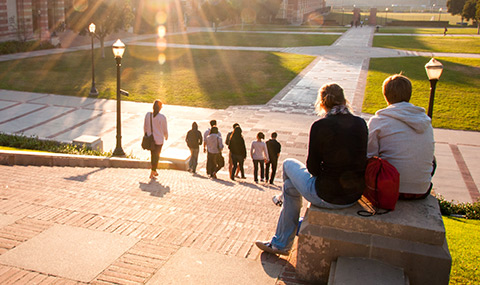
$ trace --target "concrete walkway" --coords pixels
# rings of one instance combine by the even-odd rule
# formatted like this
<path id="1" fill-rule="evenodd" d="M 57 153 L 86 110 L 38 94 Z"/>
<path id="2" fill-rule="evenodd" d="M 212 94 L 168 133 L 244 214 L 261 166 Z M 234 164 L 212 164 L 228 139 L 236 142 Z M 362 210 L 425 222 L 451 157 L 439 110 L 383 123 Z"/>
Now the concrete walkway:
<path id="1" fill-rule="evenodd" d="M 292 262 L 260 253 L 251 241 L 272 237 L 279 211 L 270 201 L 271 195 L 279 193 L 280 187 L 254 184 L 249 176 L 246 181 L 232 182 L 221 172 L 219 181 L 207 180 L 201 170 L 199 176 L 179 171 L 161 170 L 159 180 L 147 180 L 148 170 L 134 169 L 0 166 L 0 284 L 46 282 L 110 284 L 145 283 L 157 284 L 162 280 L 169 284 L 197 283 L 296 284 Z M 335 81 L 344 87 L 348 98 L 357 112 L 361 111 L 369 60 L 374 57 L 415 56 L 419 53 L 372 48 L 373 27 L 348 29 L 331 47 L 303 47 L 275 49 L 271 50 L 318 56 L 306 69 L 267 104 L 260 106 L 235 106 L 221 110 L 166 105 L 162 111 L 168 117 L 170 136 L 162 152 L 187 150 L 184 137 L 192 122 L 197 121 L 202 130 L 207 128 L 209 119 L 217 119 L 222 134 L 227 134 L 234 122 L 241 123 L 248 147 L 258 131 L 269 133 L 277 130 L 282 146 L 281 159 L 290 157 L 305 161 L 310 124 L 317 119 L 313 106 L 318 88 L 325 83 Z M 54 140 L 69 141 L 83 134 L 101 137 L 107 150 L 115 147 L 115 101 L 0 90 L 0 132 L 33 135 Z M 435 129 L 437 168 L 433 190 L 451 200 L 470 202 L 479 197 L 480 175 L 480 132 L 473 132 Z M 151 110 L 151 104 L 122 101 L 122 140 L 125 151 L 141 158 L 149 158 L 149 153 L 140 149 L 144 113 Z M 43 51 L 31 54 L 1 56 L 0 61 L 49 54 Z M 147 35 L 123 40 L 131 44 L 151 45 L 140 41 L 153 36 Z M 63 52 L 88 49 L 89 45 L 66 47 Z M 251 174 L 251 160 L 246 160 L 247 173 Z"/>

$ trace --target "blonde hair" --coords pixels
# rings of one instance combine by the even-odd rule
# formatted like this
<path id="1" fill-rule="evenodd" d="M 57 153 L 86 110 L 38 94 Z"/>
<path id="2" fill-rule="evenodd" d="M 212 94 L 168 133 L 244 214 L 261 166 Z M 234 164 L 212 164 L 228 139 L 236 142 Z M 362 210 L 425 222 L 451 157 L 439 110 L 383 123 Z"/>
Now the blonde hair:
<path id="1" fill-rule="evenodd" d="M 350 109 L 348 102 L 345 98 L 343 89 L 338 84 L 334 83 L 330 83 L 324 85 L 319 89 L 317 99 L 315 104 L 315 108 L 318 115 L 324 114 L 335 106 L 340 105 L 344 105 Z"/>

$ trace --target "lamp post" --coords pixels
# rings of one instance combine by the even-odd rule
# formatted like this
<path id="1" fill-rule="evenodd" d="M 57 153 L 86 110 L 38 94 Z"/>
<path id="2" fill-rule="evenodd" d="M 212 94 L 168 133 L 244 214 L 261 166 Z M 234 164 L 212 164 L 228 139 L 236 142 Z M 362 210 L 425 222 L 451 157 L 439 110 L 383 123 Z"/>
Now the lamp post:
<path id="1" fill-rule="evenodd" d="M 91 45 L 92 65 L 92 84 L 91 89 L 89 95 L 92 96 L 97 96 L 98 94 L 98 92 L 95 86 L 95 78 L 94 59 L 94 39 L 95 31 L 96 27 L 94 23 L 91 23 L 89 26 L 89 30 L 91 37 Z"/>
<path id="2" fill-rule="evenodd" d="M 344 26 L 344 14 L 345 10 L 346 9 L 342 8 L 342 18 L 341 25 Z"/>
<path id="3" fill-rule="evenodd" d="M 430 95 L 428 111 L 427 113 L 430 118 L 432 118 L 434 100 L 436 85 L 441 75 L 443 70 L 443 66 L 440 62 L 433 58 L 425 65 L 426 72 L 430 82 Z"/>
<path id="4" fill-rule="evenodd" d="M 122 148 L 121 143 L 121 99 L 120 84 L 121 78 L 120 80 L 121 61 L 125 50 L 125 46 L 123 42 L 119 39 L 112 45 L 113 52 L 116 60 L 117 70 L 117 90 L 116 94 L 117 106 L 116 110 L 117 114 L 117 124 L 116 147 L 113 153 L 113 156 L 125 156 L 125 153 Z"/>
<path id="5" fill-rule="evenodd" d="M 439 8 L 439 16 L 438 21 L 440 21 L 441 15 L 441 13 L 443 9 L 441 8 Z"/>
<path id="6" fill-rule="evenodd" d="M 385 8 L 386 15 L 385 18 L 385 26 L 387 26 L 388 14 L 389 8 Z"/>

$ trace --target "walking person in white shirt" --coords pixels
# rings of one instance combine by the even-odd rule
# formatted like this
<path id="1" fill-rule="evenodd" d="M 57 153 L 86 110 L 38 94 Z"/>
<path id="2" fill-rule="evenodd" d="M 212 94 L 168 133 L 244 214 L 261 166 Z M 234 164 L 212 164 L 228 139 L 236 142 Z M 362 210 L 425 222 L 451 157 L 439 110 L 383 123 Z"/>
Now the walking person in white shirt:
<path id="1" fill-rule="evenodd" d="M 265 138 L 265 135 L 261 132 L 260 131 L 257 135 L 257 140 L 252 142 L 251 147 L 251 155 L 254 165 L 254 180 L 257 184 L 258 182 L 258 169 L 260 165 L 260 174 L 261 182 L 264 182 L 265 172 L 265 168 L 264 170 L 265 163 L 269 161 L 268 151 L 265 142 L 261 141 Z"/>
<path id="2" fill-rule="evenodd" d="M 154 178 L 158 175 L 157 168 L 161 150 L 165 140 L 169 139 L 168 138 L 168 130 L 167 121 L 166 117 L 162 114 L 159 113 L 163 105 L 160 100 L 155 100 L 153 104 L 153 112 L 148 112 L 145 117 L 144 126 L 144 133 L 149 135 L 153 133 L 154 141 L 154 145 L 151 150 L 151 168 L 150 179 Z"/>

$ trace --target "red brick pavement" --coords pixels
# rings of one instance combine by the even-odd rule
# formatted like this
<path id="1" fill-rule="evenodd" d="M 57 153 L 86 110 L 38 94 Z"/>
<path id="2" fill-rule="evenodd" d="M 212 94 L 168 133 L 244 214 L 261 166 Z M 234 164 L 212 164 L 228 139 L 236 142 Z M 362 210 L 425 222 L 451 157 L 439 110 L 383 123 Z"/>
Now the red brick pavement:
<path id="1" fill-rule="evenodd" d="M 280 263 L 285 269 L 277 284 L 301 284 L 295 277 L 293 266 L 286 260 L 262 253 L 253 245 L 253 240 L 270 238 L 275 228 L 279 210 L 269 199 L 280 191 L 278 187 L 267 187 L 249 182 L 231 182 L 225 177 L 218 180 L 212 180 L 186 172 L 170 170 L 160 170 L 159 180 L 148 180 L 148 170 L 136 169 L 0 166 L 0 213 L 20 217 L 15 223 L 0 228 L 0 255 L 28 240 L 56 224 L 67 225 L 140 238 L 137 243 L 95 278 L 92 284 L 143 284 L 181 247 L 189 247 L 236 257 Z M 18 268 L 0 265 L 0 284 L 23 284 L 28 283 L 49 284 L 56 282 L 63 284 L 77 283 L 76 281 L 50 275 L 43 272 L 34 272 Z"/>

